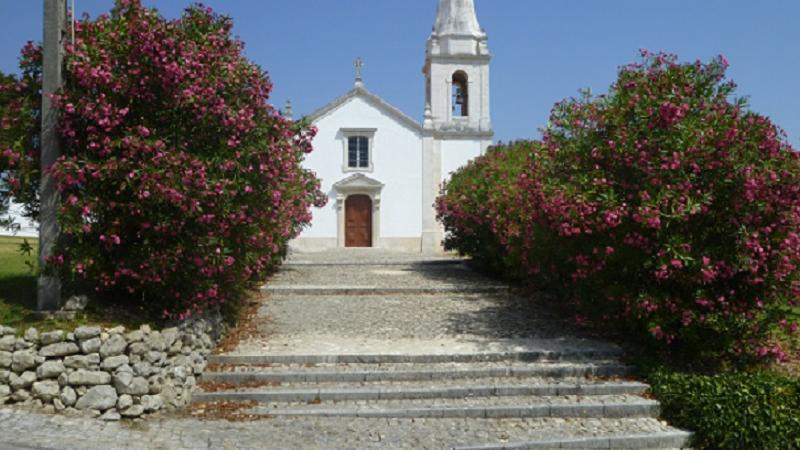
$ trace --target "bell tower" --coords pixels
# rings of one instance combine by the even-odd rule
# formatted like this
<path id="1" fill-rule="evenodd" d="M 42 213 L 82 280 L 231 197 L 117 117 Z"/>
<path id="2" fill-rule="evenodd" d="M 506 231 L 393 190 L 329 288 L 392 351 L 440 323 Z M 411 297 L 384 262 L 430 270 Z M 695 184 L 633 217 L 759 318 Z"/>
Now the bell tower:
<path id="1" fill-rule="evenodd" d="M 490 115 L 489 74 L 491 55 L 488 48 L 487 35 L 480 27 L 475 11 L 474 0 L 439 0 L 436 21 L 427 43 L 425 64 L 423 70 L 426 80 L 426 100 L 425 121 L 428 128 L 444 132 L 467 132 L 473 136 L 486 137 L 490 140 L 493 134 Z"/>
<path id="2" fill-rule="evenodd" d="M 493 132 L 490 111 L 490 83 L 489 79 L 491 55 L 488 48 L 487 34 L 481 29 L 476 14 L 474 0 L 439 0 L 436 19 L 432 32 L 427 41 L 425 63 L 422 71 L 425 77 L 425 108 L 423 126 L 422 197 L 422 250 L 427 253 L 434 253 L 442 250 L 443 229 L 436 219 L 433 204 L 450 172 L 465 164 L 471 159 L 484 153 L 492 142 Z"/>

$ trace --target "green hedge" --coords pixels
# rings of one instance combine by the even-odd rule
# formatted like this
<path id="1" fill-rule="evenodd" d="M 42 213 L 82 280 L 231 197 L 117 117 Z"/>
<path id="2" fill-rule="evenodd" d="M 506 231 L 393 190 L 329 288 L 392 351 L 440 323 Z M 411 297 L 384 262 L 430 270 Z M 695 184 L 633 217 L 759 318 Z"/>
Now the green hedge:
<path id="1" fill-rule="evenodd" d="M 765 449 L 800 449 L 800 380 L 768 372 L 736 373 L 713 375 L 702 375 L 673 372 L 661 368 L 648 375 L 654 396 L 662 403 L 662 415 L 673 425 L 695 431 L 694 446 L 699 449 L 745 449 L 750 450 Z"/>

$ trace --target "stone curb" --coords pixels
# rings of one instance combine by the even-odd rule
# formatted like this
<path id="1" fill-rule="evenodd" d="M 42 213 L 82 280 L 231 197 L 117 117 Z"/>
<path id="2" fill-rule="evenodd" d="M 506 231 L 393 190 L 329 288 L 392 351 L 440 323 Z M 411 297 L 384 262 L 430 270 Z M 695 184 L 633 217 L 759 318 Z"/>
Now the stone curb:
<path id="1" fill-rule="evenodd" d="M 396 363 L 442 363 L 520 361 L 532 362 L 601 359 L 609 359 L 621 356 L 621 350 L 602 349 L 595 350 L 555 351 L 499 352 L 465 353 L 443 354 L 342 354 L 320 355 L 211 355 L 207 358 L 210 364 L 248 365 L 277 364 L 313 364 L 364 363 L 373 364 Z"/>
<path id="2" fill-rule="evenodd" d="M 400 381 L 419 381 L 470 378 L 535 377 L 558 377 L 597 376 L 620 376 L 632 373 L 632 368 L 621 364 L 563 366 L 549 367 L 545 363 L 537 367 L 497 368 L 471 369 L 404 371 L 378 371 L 338 372 L 334 371 L 322 372 L 220 372 L 206 371 L 202 377 L 202 381 L 231 383 L 270 382 L 298 383 L 343 382 Z"/>
<path id="3" fill-rule="evenodd" d="M 366 400 L 391 400 L 452 399 L 487 397 L 528 396 L 550 396 L 573 395 L 591 396 L 608 395 L 640 395 L 648 389 L 648 385 L 636 382 L 623 382 L 625 383 L 579 384 L 509 385 L 486 385 L 414 388 L 324 389 L 295 389 L 287 390 L 277 389 L 250 391 L 227 391 L 199 393 L 194 394 L 193 402 L 205 402 L 229 400 L 242 401 L 250 400 L 264 402 L 339 401 Z"/>
<path id="4" fill-rule="evenodd" d="M 347 261 L 343 262 L 329 261 L 296 261 L 283 263 L 282 267 L 336 266 L 436 266 L 459 265 L 466 264 L 467 260 L 444 258 L 438 259 L 435 258 L 431 259 L 415 259 L 391 261 L 392 260 L 378 261 Z"/>
<path id="5" fill-rule="evenodd" d="M 692 434 L 684 431 L 674 431 L 672 432 L 662 432 L 640 435 L 626 435 L 618 436 L 547 440 L 500 444 L 489 444 L 465 447 L 456 447 L 452 450 L 512 450 L 568 448 L 573 449 L 653 449 L 684 448 L 689 445 Z"/>
<path id="6" fill-rule="evenodd" d="M 541 418 L 545 417 L 566 418 L 628 418 L 657 417 L 660 411 L 658 402 L 643 399 L 635 402 L 617 403 L 607 402 L 554 405 L 547 404 L 537 405 L 475 407 L 437 407 L 366 409 L 341 408 L 309 409 L 284 409 L 257 407 L 248 411 L 252 414 L 262 414 L 272 416 L 356 417 L 361 418 Z"/>
<path id="7" fill-rule="evenodd" d="M 390 287 L 368 286 L 292 286 L 270 285 L 261 287 L 261 292 L 277 295 L 314 295 L 347 296 L 357 295 L 361 296 L 372 295 L 425 295 L 448 294 L 472 294 L 509 292 L 511 287 L 499 285 L 477 286 L 459 286 L 421 287 Z"/>

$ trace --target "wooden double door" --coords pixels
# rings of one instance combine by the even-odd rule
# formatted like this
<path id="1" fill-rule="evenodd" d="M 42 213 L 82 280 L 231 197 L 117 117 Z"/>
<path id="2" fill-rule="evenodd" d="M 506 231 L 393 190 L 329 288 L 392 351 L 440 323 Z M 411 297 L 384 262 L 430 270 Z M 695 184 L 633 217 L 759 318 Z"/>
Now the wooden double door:
<path id="1" fill-rule="evenodd" d="M 345 201 L 345 247 L 372 247 L 372 200 L 368 195 L 349 195 Z"/>

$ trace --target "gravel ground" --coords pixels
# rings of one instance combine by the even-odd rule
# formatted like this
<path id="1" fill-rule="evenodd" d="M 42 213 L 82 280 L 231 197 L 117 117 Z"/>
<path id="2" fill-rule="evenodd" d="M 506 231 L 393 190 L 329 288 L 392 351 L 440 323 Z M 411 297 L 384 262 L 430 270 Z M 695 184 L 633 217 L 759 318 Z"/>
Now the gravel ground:
<path id="1" fill-rule="evenodd" d="M 427 295 L 338 296 L 332 295 L 272 295 L 265 302 L 259 313 L 261 320 L 259 327 L 260 334 L 240 342 L 235 354 L 263 354 L 414 353 L 556 350 L 575 348 L 604 350 L 616 347 L 583 336 L 553 315 L 512 294 L 454 294 Z"/>
<path id="2" fill-rule="evenodd" d="M 465 263 L 457 261 L 429 261 L 425 262 L 374 265 L 287 265 L 269 281 L 268 285 L 273 287 L 288 286 L 294 287 L 309 286 L 359 286 L 403 288 L 434 288 L 496 286 L 500 284 L 494 279 L 475 273 Z"/>

